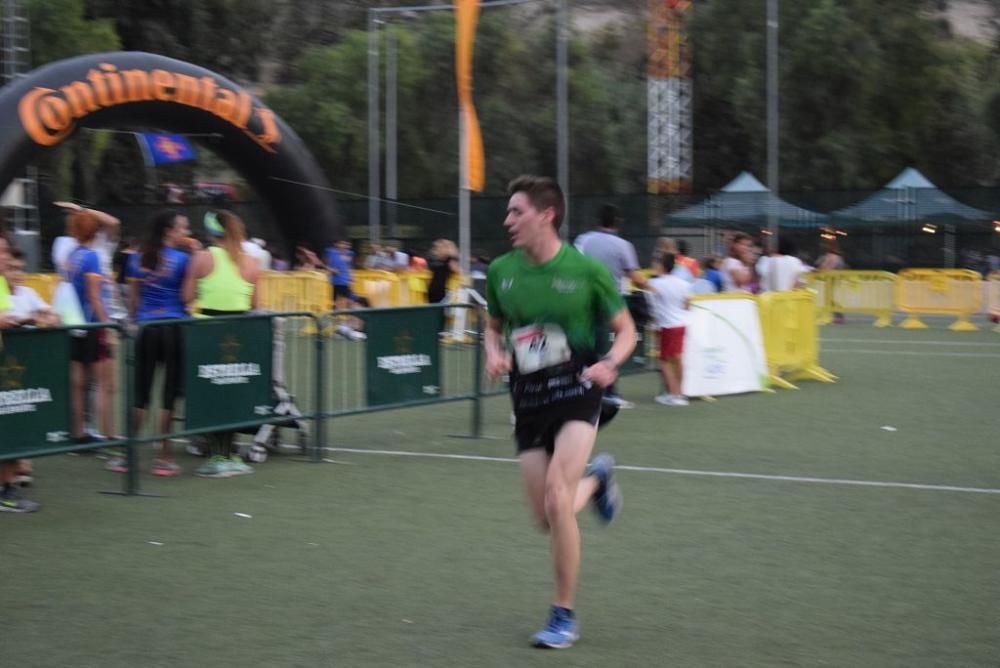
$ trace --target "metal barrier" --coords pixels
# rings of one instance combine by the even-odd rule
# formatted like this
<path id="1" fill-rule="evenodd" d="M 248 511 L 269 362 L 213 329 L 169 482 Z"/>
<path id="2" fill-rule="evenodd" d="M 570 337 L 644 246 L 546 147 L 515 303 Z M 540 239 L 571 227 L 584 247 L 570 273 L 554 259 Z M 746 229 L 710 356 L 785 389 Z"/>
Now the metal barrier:
<path id="1" fill-rule="evenodd" d="M 815 293 L 811 290 L 793 290 L 795 291 L 767 292 L 757 297 L 770 380 L 773 384 L 786 389 L 798 389 L 791 381 L 810 379 L 831 383 L 836 381 L 837 377 L 819 365 L 819 343 Z"/>
<path id="2" fill-rule="evenodd" d="M 334 337 L 326 342 L 328 352 L 323 373 L 333 379 L 321 413 L 326 418 L 447 402 L 472 400 L 470 436 L 478 438 L 482 430 L 482 408 L 484 365 L 481 341 L 481 327 L 477 327 L 473 340 L 467 343 L 450 340 L 445 330 L 446 310 L 458 309 L 475 310 L 477 306 L 450 304 L 414 306 L 386 309 L 360 309 L 335 311 L 327 318 L 356 318 L 364 322 L 367 337 L 365 341 Z"/>
<path id="3" fill-rule="evenodd" d="M 351 289 L 354 293 L 367 299 L 370 306 L 374 308 L 385 308 L 406 305 L 402 300 L 399 275 L 389 271 L 375 270 L 359 270 L 353 272 Z"/>
<path id="4" fill-rule="evenodd" d="M 890 327 L 892 316 L 895 310 L 895 299 L 897 276 L 889 272 L 875 271 L 838 270 L 840 271 L 818 272 L 812 276 L 810 287 L 814 285 L 823 286 L 822 294 L 818 295 L 817 302 L 820 308 L 819 320 L 820 324 L 826 324 L 830 322 L 834 313 L 854 313 L 867 314 L 876 316 L 874 327 Z"/>
<path id="5" fill-rule="evenodd" d="M 989 273 L 986 281 L 987 305 L 987 311 L 992 321 L 999 324 L 993 330 L 1000 334 L 1000 271 Z"/>
<path id="6" fill-rule="evenodd" d="M 0 461 L 95 449 L 95 442 L 74 442 L 71 436 L 72 412 L 71 353 L 74 340 L 81 340 L 79 333 L 96 330 L 123 334 L 120 326 L 108 323 L 97 323 L 77 326 L 47 329 L 7 329 L 0 333 Z M 121 347 L 118 341 L 108 341 L 114 363 L 123 371 L 126 365 L 121 364 Z M 100 441 L 99 447 L 126 445 L 126 439 Z M 125 418 L 120 406 L 115 416 L 117 425 Z"/>
<path id="7" fill-rule="evenodd" d="M 969 320 L 970 316 L 979 311 L 982 303 L 981 275 L 977 272 L 968 270 L 932 269 L 905 269 L 900 272 L 897 287 L 897 307 L 909 315 L 900 326 L 905 329 L 923 329 L 928 327 L 919 318 L 919 314 L 931 314 L 952 315 L 958 318 L 948 327 L 953 331 L 977 331 L 978 327 Z"/>

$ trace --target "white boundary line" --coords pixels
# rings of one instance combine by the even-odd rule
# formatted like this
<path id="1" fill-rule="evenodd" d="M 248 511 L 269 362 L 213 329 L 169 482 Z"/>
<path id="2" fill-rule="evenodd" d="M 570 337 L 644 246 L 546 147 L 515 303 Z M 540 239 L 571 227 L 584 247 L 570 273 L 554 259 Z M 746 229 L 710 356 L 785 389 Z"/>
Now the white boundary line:
<path id="1" fill-rule="evenodd" d="M 1000 347 L 1000 342 L 972 342 L 942 341 L 914 341 L 894 339 L 865 339 L 843 338 L 821 338 L 819 342 L 832 344 L 843 343 L 866 343 L 900 345 L 935 345 L 958 346 L 969 346 Z"/>
<path id="2" fill-rule="evenodd" d="M 936 356 L 957 357 L 976 358 L 1000 358 L 1000 353 L 979 353 L 915 351 L 878 350 L 870 349 L 834 349 L 822 348 L 820 354 L 833 353 L 860 354 L 895 355 L 929 357 Z"/>
<path id="3" fill-rule="evenodd" d="M 712 477 L 764 480 L 803 483 L 909 489 L 980 494 L 1000 494 L 1000 489 L 878 481 L 853 480 L 742 473 L 619 465 L 616 470 Z M 501 463 L 518 463 L 517 458 L 508 458 L 426 452 L 340 448 L 326 448 L 330 452 L 406 457 L 430 458 Z"/>

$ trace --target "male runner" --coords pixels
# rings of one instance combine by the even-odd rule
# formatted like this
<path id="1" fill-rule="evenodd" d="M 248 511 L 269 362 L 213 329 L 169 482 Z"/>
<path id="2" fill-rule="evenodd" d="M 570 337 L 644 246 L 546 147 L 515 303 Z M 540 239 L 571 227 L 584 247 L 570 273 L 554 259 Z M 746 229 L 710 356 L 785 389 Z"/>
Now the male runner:
<path id="1" fill-rule="evenodd" d="M 580 538 L 576 515 L 591 499 L 603 520 L 611 521 L 620 507 L 620 492 L 613 478 L 614 459 L 609 455 L 599 455 L 584 472 L 596 437 L 604 388 L 615 382 L 619 366 L 629 357 L 636 343 L 635 327 L 611 275 L 604 265 L 561 242 L 558 231 L 566 208 L 560 187 L 549 177 L 521 176 L 507 187 L 510 196 L 505 223 L 515 249 L 491 263 L 487 278 L 487 297 L 490 320 L 486 331 L 487 371 L 493 379 L 509 372 L 516 421 L 515 435 L 524 487 L 535 519 L 550 533 L 555 585 L 555 595 L 549 621 L 531 640 L 536 647 L 566 648 L 579 638 L 573 607 L 580 560 Z M 598 358 L 598 333 L 605 322 L 615 336 L 608 354 Z"/>

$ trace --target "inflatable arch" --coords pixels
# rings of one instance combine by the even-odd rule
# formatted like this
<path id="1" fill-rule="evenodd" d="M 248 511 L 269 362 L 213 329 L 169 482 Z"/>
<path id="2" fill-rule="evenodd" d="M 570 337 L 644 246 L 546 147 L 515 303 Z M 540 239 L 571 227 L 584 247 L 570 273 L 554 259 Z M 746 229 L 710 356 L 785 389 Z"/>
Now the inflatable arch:
<path id="1" fill-rule="evenodd" d="M 22 168 L 42 151 L 60 144 L 81 128 L 124 128 L 146 126 L 181 133 L 208 133 L 220 135 L 221 139 L 210 147 L 242 174 L 268 205 L 289 243 L 306 242 L 321 247 L 340 234 L 335 213 L 335 202 L 325 176 L 301 139 L 273 112 L 239 86 L 213 72 L 182 61 L 143 52 L 114 52 L 77 57 L 49 64 L 0 89 L 0 193 Z"/>

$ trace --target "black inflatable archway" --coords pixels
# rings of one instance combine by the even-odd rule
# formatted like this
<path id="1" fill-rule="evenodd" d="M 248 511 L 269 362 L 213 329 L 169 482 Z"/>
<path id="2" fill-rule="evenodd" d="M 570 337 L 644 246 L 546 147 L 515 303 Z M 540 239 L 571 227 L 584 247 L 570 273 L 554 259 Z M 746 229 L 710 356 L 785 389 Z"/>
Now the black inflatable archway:
<path id="1" fill-rule="evenodd" d="M 333 197 L 326 178 L 301 139 L 277 115 L 236 84 L 208 70 L 185 62 L 144 52 L 113 52 L 72 58 L 45 66 L 0 90 L 0 193 L 37 154 L 66 140 L 80 128 L 156 127 L 179 133 L 210 133 L 222 136 L 211 147 L 245 177 L 271 209 L 287 241 L 322 245 L 339 234 Z"/>

